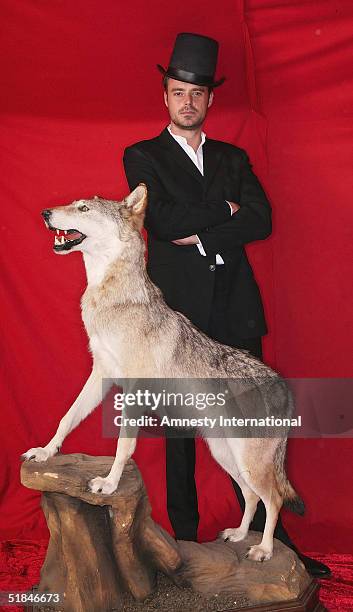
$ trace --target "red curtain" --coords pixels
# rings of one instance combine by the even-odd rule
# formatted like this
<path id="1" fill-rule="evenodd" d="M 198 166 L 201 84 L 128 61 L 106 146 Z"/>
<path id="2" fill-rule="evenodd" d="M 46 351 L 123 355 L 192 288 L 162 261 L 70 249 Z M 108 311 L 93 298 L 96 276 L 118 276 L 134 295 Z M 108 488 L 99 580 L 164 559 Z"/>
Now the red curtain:
<path id="1" fill-rule="evenodd" d="M 272 237 L 248 249 L 264 298 L 270 332 L 265 342 L 265 359 L 286 377 L 348 377 L 352 375 L 351 274 L 351 164 L 352 107 L 351 34 L 353 6 L 349 0 L 306 1 L 282 0 L 221 1 L 217 6 L 200 0 L 170 5 L 156 0 L 148 5 L 140 0 L 123 3 L 82 0 L 44 3 L 25 0 L 3 0 L 1 11 L 3 30 L 0 55 L 2 80 L 0 189 L 2 198 L 1 231 L 3 296 L 2 301 L 2 354 L 1 511 L 1 539 L 47 537 L 46 525 L 39 507 L 39 495 L 22 487 L 19 482 L 20 454 L 31 447 L 46 444 L 88 376 L 90 368 L 87 340 L 80 317 L 79 299 L 85 288 L 85 274 L 80 254 L 57 258 L 52 252 L 52 235 L 46 231 L 40 216 L 41 209 L 98 193 L 118 200 L 128 192 L 121 161 L 124 146 L 156 134 L 168 123 L 156 63 L 167 64 L 176 32 L 191 31 L 213 36 L 221 42 L 219 73 L 228 79 L 218 91 L 207 124 L 207 134 L 245 147 L 273 205 L 274 229 Z M 289 475 L 309 508 L 304 519 L 286 513 L 285 520 L 294 539 L 303 548 L 325 552 L 348 551 L 352 548 L 350 479 L 353 448 L 351 440 L 292 440 L 289 450 Z M 201 519 L 199 539 L 213 539 L 221 528 L 234 525 L 240 515 L 229 480 L 213 462 L 203 443 L 199 441 L 197 476 Z M 163 441 L 140 440 L 135 456 L 148 488 L 155 519 L 170 530 L 165 507 L 165 472 Z M 62 445 L 65 453 L 115 454 L 115 441 L 102 438 L 100 408 Z"/>

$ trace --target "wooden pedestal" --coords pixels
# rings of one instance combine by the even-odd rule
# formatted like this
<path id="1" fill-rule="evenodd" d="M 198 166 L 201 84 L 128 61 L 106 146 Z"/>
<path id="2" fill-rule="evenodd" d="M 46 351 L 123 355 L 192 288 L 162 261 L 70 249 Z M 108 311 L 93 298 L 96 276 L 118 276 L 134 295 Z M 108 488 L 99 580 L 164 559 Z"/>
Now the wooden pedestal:
<path id="1" fill-rule="evenodd" d="M 308 576 L 295 553 L 276 540 L 273 559 L 261 564 L 245 559 L 246 548 L 260 541 L 262 535 L 252 531 L 243 542 L 232 543 L 219 540 L 202 544 L 191 542 L 176 541 L 150 518 L 151 508 L 140 473 L 132 459 L 127 464 L 116 492 L 111 495 L 94 494 L 88 490 L 87 483 L 94 477 L 108 475 L 114 457 L 94 457 L 82 454 L 63 455 L 59 454 L 44 463 L 24 462 L 21 468 L 21 481 L 27 487 L 42 491 L 42 506 L 50 532 L 50 540 L 38 587 L 34 591 L 39 595 L 43 593 L 61 593 L 60 604 L 32 607 L 36 612 L 53 610 L 64 612 L 123 612 L 127 609 L 146 612 L 152 610 L 194 612 L 207 612 L 210 599 L 217 598 L 218 603 L 224 602 L 223 611 L 245 610 L 249 612 L 319 612 L 325 610 L 318 600 L 318 584 Z M 156 590 L 157 573 L 171 578 L 160 581 Z M 237 606 L 229 605 L 236 600 Z"/>

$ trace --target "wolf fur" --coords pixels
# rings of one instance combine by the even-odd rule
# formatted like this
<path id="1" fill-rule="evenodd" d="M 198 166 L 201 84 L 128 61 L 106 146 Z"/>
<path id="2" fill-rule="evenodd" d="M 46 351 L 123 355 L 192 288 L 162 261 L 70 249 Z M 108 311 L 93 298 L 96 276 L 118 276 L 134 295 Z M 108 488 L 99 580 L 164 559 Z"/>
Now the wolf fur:
<path id="1" fill-rule="evenodd" d="M 247 352 L 223 345 L 211 339 L 194 327 L 186 317 L 170 309 L 163 300 L 162 293 L 150 280 L 146 271 L 144 257 L 145 246 L 140 232 L 147 202 L 147 191 L 145 185 L 140 185 L 120 203 L 97 197 L 46 210 L 42 213 L 49 229 L 78 230 L 80 237 L 54 246 L 55 251 L 62 254 L 77 250 L 82 252 L 87 274 L 87 287 L 81 301 L 82 315 L 93 359 L 92 372 L 76 400 L 61 420 L 54 436 L 45 447 L 32 448 L 22 455 L 25 460 L 45 461 L 59 450 L 66 436 L 102 402 L 102 379 L 153 378 L 167 379 L 204 378 L 224 378 L 233 380 L 229 385 L 242 414 L 246 414 L 248 398 L 254 393 L 269 415 L 275 409 L 283 416 L 290 414 L 292 407 L 291 398 L 285 384 L 275 372 Z M 293 510 L 301 513 L 305 507 L 288 480 L 284 468 L 286 439 L 279 437 L 236 437 L 236 430 L 220 430 L 210 436 L 208 430 L 200 428 L 215 460 L 231 475 L 241 488 L 246 504 L 240 527 L 227 529 L 222 534 L 223 538 L 237 541 L 245 538 L 260 498 L 266 507 L 266 522 L 261 543 L 250 548 L 247 557 L 257 561 L 270 560 L 273 550 L 273 533 L 282 503 L 288 503 Z M 94 478 L 87 485 L 93 493 L 111 494 L 116 490 L 126 462 L 134 452 L 138 428 L 121 429 L 114 462 L 108 475 Z"/>

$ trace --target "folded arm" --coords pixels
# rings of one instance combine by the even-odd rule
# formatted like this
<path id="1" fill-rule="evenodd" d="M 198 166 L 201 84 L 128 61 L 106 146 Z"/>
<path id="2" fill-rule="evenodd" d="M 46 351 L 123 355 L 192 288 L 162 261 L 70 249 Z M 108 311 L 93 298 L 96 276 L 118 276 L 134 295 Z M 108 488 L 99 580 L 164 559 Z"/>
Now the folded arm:
<path id="1" fill-rule="evenodd" d="M 223 224 L 231 218 L 229 205 L 225 200 L 201 201 L 189 200 L 181 202 L 174 201 L 164 189 L 147 154 L 138 149 L 132 147 L 125 150 L 123 161 L 126 175 L 130 189 L 135 188 L 139 182 L 144 182 L 148 187 L 148 203 L 145 226 L 155 237 L 161 240 L 170 241 L 197 234 L 211 227 Z"/>
<path id="2" fill-rule="evenodd" d="M 230 251 L 236 246 L 240 246 L 256 240 L 264 239 L 270 235 L 272 226 L 271 223 L 271 208 L 265 193 L 252 169 L 247 155 L 244 151 L 241 163 L 240 178 L 240 196 L 238 201 L 240 208 L 227 222 L 214 226 L 207 227 L 204 231 L 198 232 L 198 236 L 207 254 L 212 255 L 219 253 Z"/>

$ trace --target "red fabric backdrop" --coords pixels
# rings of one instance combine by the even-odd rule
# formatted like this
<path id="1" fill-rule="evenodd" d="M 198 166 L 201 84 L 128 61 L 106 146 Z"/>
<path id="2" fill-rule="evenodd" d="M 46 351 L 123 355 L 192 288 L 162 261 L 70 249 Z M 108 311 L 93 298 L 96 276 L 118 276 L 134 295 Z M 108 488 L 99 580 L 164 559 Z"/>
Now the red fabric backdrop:
<path id="1" fill-rule="evenodd" d="M 39 213 L 44 208 L 98 193 L 118 200 L 128 192 L 121 162 L 124 146 L 159 132 L 167 122 L 156 63 L 166 64 L 177 31 L 193 31 L 216 37 L 221 43 L 219 74 L 229 78 L 219 90 L 207 124 L 207 134 L 245 147 L 269 195 L 274 209 L 274 234 L 266 241 L 248 247 L 264 298 L 270 332 L 265 342 L 265 359 L 286 376 L 348 377 L 352 375 L 352 345 L 350 265 L 352 260 L 350 228 L 352 185 L 350 148 L 352 125 L 351 33 L 353 6 L 350 0 L 305 1 L 223 0 L 216 4 L 192 0 L 186 5 L 156 1 L 146 4 L 140 0 L 121 3 L 90 0 L 39 2 L 24 0 L 3 0 L 1 10 L 3 34 L 1 44 L 2 101 L 0 190 L 2 198 L 1 231 L 3 296 L 2 301 L 2 385 L 1 539 L 47 537 L 46 525 L 39 507 L 39 496 L 19 485 L 20 454 L 32 446 L 45 445 L 91 371 L 86 338 L 80 316 L 79 300 L 86 283 L 80 254 L 58 258 L 51 252 L 52 235 L 46 232 Z M 297 543 L 306 549 L 327 552 L 352 550 L 353 537 L 351 527 L 351 467 L 353 448 L 351 440 L 293 440 L 289 450 L 289 474 L 309 508 L 304 519 L 288 514 L 284 516 Z M 240 514 L 228 479 L 214 463 L 204 445 L 199 442 L 197 475 L 201 518 L 200 540 L 212 539 L 220 529 L 234 524 Z M 163 441 L 141 440 L 135 455 L 148 487 L 155 519 L 170 530 L 166 512 Z M 102 438 L 100 408 L 65 441 L 62 451 L 114 455 L 116 442 Z"/>

